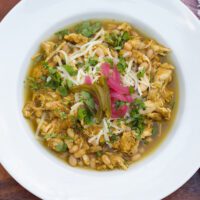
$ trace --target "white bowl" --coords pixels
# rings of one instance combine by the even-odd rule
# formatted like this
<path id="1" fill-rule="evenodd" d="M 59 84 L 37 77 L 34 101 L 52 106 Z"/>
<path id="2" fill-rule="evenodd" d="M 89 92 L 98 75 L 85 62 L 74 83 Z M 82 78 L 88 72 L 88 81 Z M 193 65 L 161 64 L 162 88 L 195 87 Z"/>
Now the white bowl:
<path id="1" fill-rule="evenodd" d="M 179 1 L 139 0 L 103 0 L 99 1 L 85 0 L 61 1 L 51 0 L 22 1 L 10 12 L 0 25 L 0 68 L 1 72 L 0 85 L 1 96 L 0 105 L 0 153 L 1 163 L 18 182 L 31 192 L 43 199 L 115 199 L 160 199 L 174 191 L 190 178 L 200 166 L 200 128 L 199 124 L 200 80 L 199 56 L 200 48 L 200 26 L 197 20 Z M 143 160 L 132 166 L 126 171 L 117 171 L 99 172 L 83 170 L 71 167 L 54 157 L 36 141 L 28 124 L 24 119 L 21 112 L 23 105 L 23 84 L 31 55 L 35 52 L 40 42 L 57 30 L 71 23 L 92 18 L 111 18 L 129 22 L 152 37 L 165 44 L 173 50 L 172 58 L 176 66 L 180 90 L 179 107 L 177 116 L 170 134 L 155 152 Z"/>

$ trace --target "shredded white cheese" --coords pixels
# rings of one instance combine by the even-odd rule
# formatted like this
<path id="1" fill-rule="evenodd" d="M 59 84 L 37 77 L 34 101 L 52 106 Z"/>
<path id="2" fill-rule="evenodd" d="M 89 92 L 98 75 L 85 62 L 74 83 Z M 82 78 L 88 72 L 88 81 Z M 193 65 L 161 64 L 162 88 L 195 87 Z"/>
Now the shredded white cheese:
<path id="1" fill-rule="evenodd" d="M 64 56 L 65 60 L 66 65 L 69 61 L 68 57 L 65 51 L 61 50 L 59 50 L 58 53 L 60 53 Z"/>
<path id="2" fill-rule="evenodd" d="M 37 139 L 41 139 L 39 137 L 39 133 L 42 126 L 46 117 L 46 113 L 43 113 L 39 122 L 36 130 L 35 136 Z"/>
<path id="3" fill-rule="evenodd" d="M 140 96 L 142 96 L 142 92 L 140 87 L 139 85 L 139 81 L 137 77 L 137 75 L 132 68 L 133 64 L 133 60 L 131 60 L 128 64 L 128 68 L 126 70 L 125 74 L 122 78 L 122 81 L 125 86 L 134 86 L 135 90 L 137 90 Z"/>
<path id="4" fill-rule="evenodd" d="M 55 51 L 54 51 L 46 58 L 45 62 L 48 62 L 57 52 L 58 54 L 58 51 L 67 43 L 65 41 L 63 42 L 57 47 Z"/>
<path id="5" fill-rule="evenodd" d="M 113 133 L 118 134 L 122 133 L 124 130 L 116 125 L 112 122 L 110 120 L 109 125 L 110 127 L 115 129 L 116 130 L 112 131 Z"/>
<path id="6" fill-rule="evenodd" d="M 85 76 L 87 75 L 81 67 L 78 71 L 76 80 L 77 84 L 83 84 L 85 80 Z"/>
<path id="7" fill-rule="evenodd" d="M 106 143 L 110 146 L 111 146 L 110 141 L 108 134 L 109 132 L 108 125 L 105 118 L 102 120 L 102 122 L 103 128 L 101 130 L 98 134 L 90 138 L 89 138 L 88 142 L 91 143 L 95 143 L 93 144 L 98 145 L 99 143 L 99 141 L 102 135 L 103 135 Z"/>
<path id="8" fill-rule="evenodd" d="M 86 55 L 89 51 L 91 49 L 96 45 L 102 43 L 102 40 L 100 40 L 96 41 L 88 42 L 91 44 L 89 45 L 88 45 L 86 49 L 81 47 L 81 49 L 77 52 L 76 52 L 73 54 L 69 56 L 70 61 L 72 61 L 82 56 Z"/>

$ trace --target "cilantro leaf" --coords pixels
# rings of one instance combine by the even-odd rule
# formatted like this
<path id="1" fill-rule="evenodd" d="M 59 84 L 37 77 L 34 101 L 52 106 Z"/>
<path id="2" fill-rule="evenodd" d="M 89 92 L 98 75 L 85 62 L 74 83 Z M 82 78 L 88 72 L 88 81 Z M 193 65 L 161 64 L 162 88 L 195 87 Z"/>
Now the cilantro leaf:
<path id="1" fill-rule="evenodd" d="M 135 91 L 134 87 L 132 86 L 130 86 L 129 89 L 130 94 L 133 94 Z"/>
<path id="2" fill-rule="evenodd" d="M 73 76 L 77 75 L 77 70 L 74 69 L 73 66 L 67 65 L 63 65 L 63 67 L 69 74 L 69 75 Z"/>
<path id="3" fill-rule="evenodd" d="M 94 66 L 98 64 L 98 62 L 96 58 L 94 56 L 93 58 L 89 58 L 88 63 L 92 66 Z"/>
<path id="4" fill-rule="evenodd" d="M 140 114 L 139 110 L 143 109 L 143 110 L 145 109 L 145 105 L 143 101 L 141 101 L 143 100 L 138 98 L 137 100 L 136 98 L 132 105 L 132 109 L 130 113 L 131 120 L 132 118 L 131 124 L 130 124 L 132 129 L 135 130 L 136 134 L 136 138 L 139 140 L 141 139 L 141 135 L 144 130 L 145 126 L 145 120 L 143 115 L 141 114 Z"/>
<path id="5" fill-rule="evenodd" d="M 102 152 L 101 151 L 97 151 L 96 154 L 97 157 L 101 157 L 102 156 Z"/>
<path id="6" fill-rule="evenodd" d="M 49 133 L 45 135 L 44 138 L 46 140 L 51 139 L 49 138 L 54 138 L 58 135 L 55 133 Z"/>
<path id="7" fill-rule="evenodd" d="M 115 104 L 115 108 L 118 109 L 122 106 L 126 104 L 126 102 L 122 101 L 116 101 Z"/>
<path id="8" fill-rule="evenodd" d="M 141 101 L 143 100 L 138 98 L 136 99 L 135 100 L 133 103 L 136 108 L 140 110 L 140 109 L 145 110 L 145 105 L 143 101 Z"/>
<path id="9" fill-rule="evenodd" d="M 137 74 L 137 78 L 139 79 L 143 77 L 144 77 L 145 71 L 145 69 L 140 70 Z"/>
<path id="10" fill-rule="evenodd" d="M 64 36 L 69 34 L 69 30 L 68 29 L 65 29 L 61 30 L 55 33 L 56 36 L 58 36 L 58 39 L 62 40 L 64 37 Z"/>
<path id="11" fill-rule="evenodd" d="M 125 58 L 121 57 L 120 56 L 119 61 L 117 65 L 117 68 L 120 73 L 124 73 L 126 69 L 128 66 L 126 62 Z"/>
<path id="12" fill-rule="evenodd" d="M 131 126 L 132 129 L 135 130 L 136 134 L 136 137 L 138 140 L 141 139 L 141 135 L 144 130 L 145 126 L 144 120 L 144 116 L 139 113 L 138 109 L 135 109 L 131 111 L 130 115 L 132 119 Z"/>
<path id="13" fill-rule="evenodd" d="M 65 152 L 67 150 L 67 146 L 66 143 L 62 142 L 58 143 L 55 147 L 55 150 L 58 152 Z"/>
<path id="14" fill-rule="evenodd" d="M 122 32 L 120 33 L 112 32 L 110 33 L 105 35 L 105 41 L 116 50 L 120 50 L 122 49 L 125 42 L 127 41 L 131 38 L 128 32 Z"/>
<path id="15" fill-rule="evenodd" d="M 120 137 L 115 134 L 113 134 L 110 136 L 110 140 L 112 143 L 118 140 L 119 138 Z"/>
<path id="16" fill-rule="evenodd" d="M 56 68 L 48 65 L 49 64 L 45 62 L 42 64 L 44 68 L 48 70 L 49 75 L 50 79 L 48 82 L 46 82 L 45 86 L 50 88 L 54 90 L 56 90 L 60 85 L 61 87 L 62 80 L 60 74 L 58 73 Z"/>
<path id="17" fill-rule="evenodd" d="M 39 90 L 41 88 L 41 84 L 34 78 L 33 77 L 29 77 L 27 78 L 28 86 L 33 90 Z"/>
<path id="18" fill-rule="evenodd" d="M 77 25 L 76 24 L 75 30 L 76 32 L 81 34 L 87 37 L 89 37 L 93 36 L 96 32 L 100 30 L 101 26 L 101 23 L 99 22 L 94 22 L 86 21 L 81 23 Z"/>
<path id="19" fill-rule="evenodd" d="M 59 111 L 60 117 L 62 120 L 63 120 L 67 118 L 67 114 L 66 113 L 61 111 L 60 113 Z"/>
<path id="20" fill-rule="evenodd" d="M 66 87 L 63 86 L 59 86 L 57 89 L 60 94 L 60 95 L 64 97 L 68 95 L 68 91 Z"/>
<path id="21" fill-rule="evenodd" d="M 113 64 L 113 59 L 111 58 L 104 58 L 104 61 L 108 63 L 112 66 L 113 66 L 114 62 Z"/>

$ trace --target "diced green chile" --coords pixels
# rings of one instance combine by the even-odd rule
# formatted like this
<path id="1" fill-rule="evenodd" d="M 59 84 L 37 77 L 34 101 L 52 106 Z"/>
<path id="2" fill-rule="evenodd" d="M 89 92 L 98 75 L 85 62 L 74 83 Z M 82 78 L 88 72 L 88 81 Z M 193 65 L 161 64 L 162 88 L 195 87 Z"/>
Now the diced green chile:
<path id="1" fill-rule="evenodd" d="M 111 114 L 111 109 L 110 94 L 108 86 L 105 77 L 100 77 L 100 78 L 97 82 L 92 85 L 83 84 L 78 86 L 73 86 L 70 91 L 74 93 L 83 91 L 88 92 L 95 98 L 98 100 L 98 108 L 96 113 L 96 117 L 99 123 L 102 120 L 104 113 L 106 117 L 110 118 Z"/>

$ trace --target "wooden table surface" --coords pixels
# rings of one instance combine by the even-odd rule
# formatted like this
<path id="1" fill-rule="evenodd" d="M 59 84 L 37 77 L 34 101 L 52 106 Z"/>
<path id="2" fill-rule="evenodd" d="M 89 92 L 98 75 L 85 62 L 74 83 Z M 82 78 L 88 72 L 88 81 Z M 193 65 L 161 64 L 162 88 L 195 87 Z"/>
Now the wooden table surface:
<path id="1" fill-rule="evenodd" d="M 40 200 L 35 196 L 33 195 L 21 186 L 8 174 L 4 168 L 0 165 L 0 200 L 25 200 L 23 199 L 32 200 Z M 200 200 L 200 169 L 190 180 L 179 189 L 175 192 L 166 198 L 164 199 L 167 200 Z M 0 0 L 0 21 L 6 14 L 15 4 L 19 2 L 19 0 Z"/>

